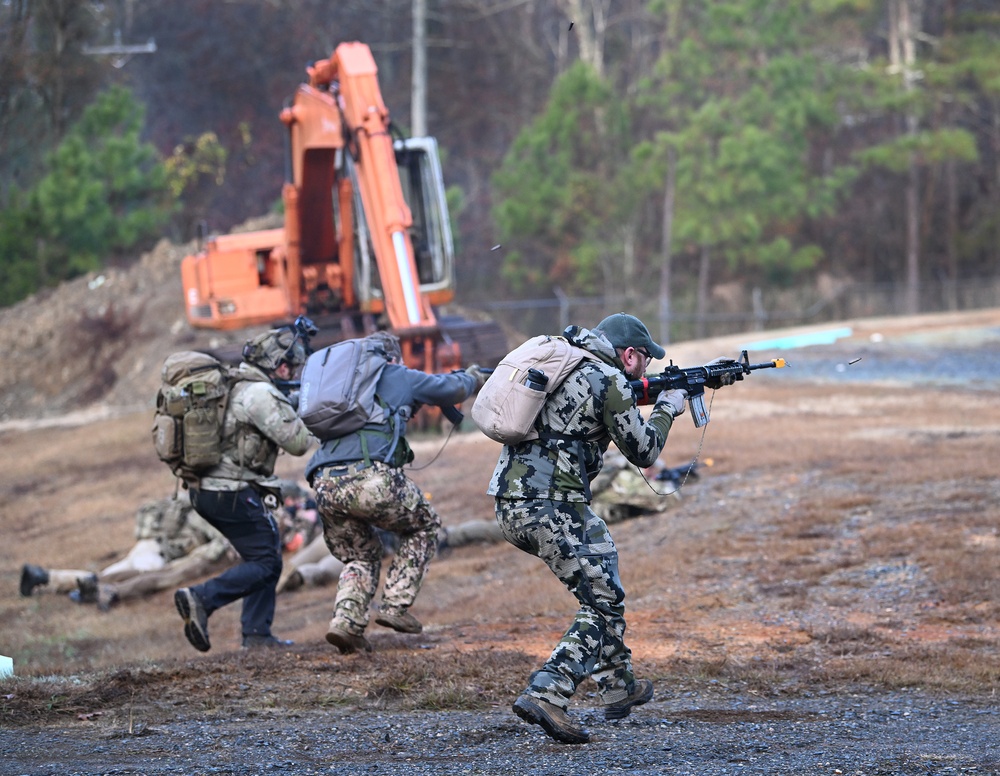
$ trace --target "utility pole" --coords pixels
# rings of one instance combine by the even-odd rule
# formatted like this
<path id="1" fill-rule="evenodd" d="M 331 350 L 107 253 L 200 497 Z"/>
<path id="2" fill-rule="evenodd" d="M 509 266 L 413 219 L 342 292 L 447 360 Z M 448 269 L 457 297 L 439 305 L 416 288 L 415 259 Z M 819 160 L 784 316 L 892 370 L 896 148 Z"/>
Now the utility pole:
<path id="1" fill-rule="evenodd" d="M 423 137 L 428 134 L 426 110 L 427 80 L 426 22 L 427 10 L 427 0 L 412 0 L 413 31 L 412 52 L 411 126 L 411 135 L 415 137 Z"/>
<path id="2" fill-rule="evenodd" d="M 110 56 L 112 65 L 117 69 L 121 69 L 135 54 L 150 53 L 155 53 L 157 49 L 154 39 L 150 38 L 145 44 L 127 45 L 121 43 L 121 29 L 116 29 L 114 33 L 114 44 L 106 46 L 97 46 L 83 45 L 82 50 L 83 54 L 99 56 Z"/>

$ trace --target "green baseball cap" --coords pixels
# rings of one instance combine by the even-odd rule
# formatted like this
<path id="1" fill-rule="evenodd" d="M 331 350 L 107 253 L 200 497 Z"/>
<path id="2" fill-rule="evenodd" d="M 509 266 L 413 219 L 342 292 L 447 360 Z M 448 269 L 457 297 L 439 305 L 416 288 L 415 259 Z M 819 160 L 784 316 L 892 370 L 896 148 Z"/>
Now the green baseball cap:
<path id="1" fill-rule="evenodd" d="M 653 341 L 647 327 L 637 317 L 621 312 L 607 317 L 596 326 L 594 330 L 603 334 L 615 348 L 628 348 L 645 349 L 656 360 L 665 358 L 665 349 Z"/>

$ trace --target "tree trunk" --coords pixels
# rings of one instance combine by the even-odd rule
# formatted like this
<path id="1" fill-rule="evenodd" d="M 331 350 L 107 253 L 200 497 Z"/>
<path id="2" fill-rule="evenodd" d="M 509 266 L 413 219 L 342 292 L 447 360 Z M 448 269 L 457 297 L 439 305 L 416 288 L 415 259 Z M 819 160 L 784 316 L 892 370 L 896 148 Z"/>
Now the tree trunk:
<path id="1" fill-rule="evenodd" d="M 610 0 L 560 0 L 559 5 L 572 26 L 572 32 L 577 38 L 581 60 L 592 66 L 598 75 L 603 76 L 604 72 L 603 62 L 604 44 L 606 33 Z"/>
<path id="2" fill-rule="evenodd" d="M 947 288 L 946 294 L 948 309 L 953 311 L 958 309 L 958 296 L 957 292 L 958 274 L 958 252 L 957 248 L 958 230 L 958 190 L 956 162 L 948 161 L 945 165 L 945 181 L 947 208 L 946 223 L 946 230 Z"/>
<path id="3" fill-rule="evenodd" d="M 659 296 L 659 344 L 666 345 L 671 341 L 670 337 L 672 282 L 672 232 L 676 186 L 676 151 L 671 147 L 667 153 L 667 175 L 664 189 L 661 240 L 661 251 L 662 261 L 660 269 Z"/>
<path id="4" fill-rule="evenodd" d="M 890 64 L 901 73 L 904 91 L 908 93 L 915 89 L 916 69 L 916 39 L 920 22 L 920 0 L 892 0 L 889 7 L 890 25 Z M 906 225 L 905 242 L 905 287 L 904 310 L 907 314 L 917 314 L 920 309 L 920 241 L 919 218 L 919 170 L 917 161 L 914 156 L 911 160 L 905 188 L 905 221 Z M 905 115 L 905 131 L 907 135 L 915 136 L 919 127 L 917 115 L 911 111 Z"/>
<path id="5" fill-rule="evenodd" d="M 709 306 L 708 292 L 709 286 L 709 273 L 711 256 L 710 247 L 706 245 L 701 246 L 697 288 L 696 339 L 704 339 L 707 335 L 707 318 Z"/>

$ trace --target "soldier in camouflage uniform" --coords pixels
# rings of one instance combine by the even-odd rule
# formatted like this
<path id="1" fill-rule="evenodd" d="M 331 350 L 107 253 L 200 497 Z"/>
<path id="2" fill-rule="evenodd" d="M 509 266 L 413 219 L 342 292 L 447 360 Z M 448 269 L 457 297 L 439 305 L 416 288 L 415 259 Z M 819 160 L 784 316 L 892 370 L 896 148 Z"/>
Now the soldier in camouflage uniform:
<path id="1" fill-rule="evenodd" d="M 239 380 L 231 390 L 223 422 L 222 460 L 191 488 L 191 501 L 197 512 L 229 540 L 243 562 L 201 584 L 176 590 L 174 603 L 183 620 L 186 639 L 199 651 L 209 651 L 208 617 L 216 610 L 241 598 L 243 602 L 241 620 L 244 648 L 271 647 L 287 644 L 271 635 L 275 606 L 275 588 L 282 570 L 280 530 L 271 511 L 279 505 L 280 482 L 272 472 L 280 449 L 297 456 L 306 453 L 313 438 L 286 397 L 274 386 L 273 379 L 288 380 L 305 361 L 305 348 L 294 327 L 285 327 L 264 333 L 246 343 L 238 373 Z"/>
<path id="2" fill-rule="evenodd" d="M 644 472 L 632 464 L 618 450 L 609 450 L 605 455 L 602 469 L 591 483 L 592 498 L 591 508 L 606 524 L 614 524 L 631 518 L 665 511 L 680 499 L 680 493 L 673 481 L 660 481 L 648 471 Z M 657 459 L 651 470 L 662 471 L 666 468 Z"/>
<path id="3" fill-rule="evenodd" d="M 630 651 L 625 643 L 624 592 L 619 575 L 617 550 L 605 522 L 590 507 L 590 483 L 602 469 L 603 455 L 612 440 L 627 459 L 643 469 L 655 464 L 675 417 L 684 412 L 686 392 L 678 390 L 661 392 L 647 420 L 640 412 L 628 380 L 641 377 L 652 358 L 663 359 L 666 351 L 652 340 L 643 322 L 622 312 L 606 318 L 592 330 L 571 326 L 563 333 L 574 345 L 586 349 L 600 360 L 586 359 L 550 394 L 535 425 L 541 438 L 503 447 L 487 492 L 495 497 L 496 520 L 509 543 L 542 559 L 578 600 L 580 607 L 565 635 L 513 705 L 514 712 L 524 720 L 541 726 L 551 738 L 564 743 L 586 743 L 590 733 L 567 715 L 568 704 L 580 683 L 589 676 L 596 681 L 607 719 L 621 719 L 654 696 L 652 682 L 634 677 Z"/>
<path id="4" fill-rule="evenodd" d="M 312 485 L 324 524 L 324 537 L 331 554 L 345 564 L 338 581 L 335 610 L 325 639 L 345 654 L 372 649 L 364 634 L 369 621 L 369 608 L 379 582 L 383 545 L 375 531 L 377 527 L 399 536 L 399 546 L 387 572 L 376 623 L 404 633 L 420 633 L 423 625 L 408 611 L 418 593 L 437 544 L 440 519 L 418 485 L 408 479 L 401 467 L 414 458 L 405 437 L 407 421 L 421 405 L 447 407 L 459 404 L 482 385 L 486 377 L 475 365 L 464 372 L 432 375 L 403 366 L 399 340 L 391 334 L 380 332 L 372 335 L 389 360 L 377 380 L 376 395 L 389 409 L 386 422 L 368 423 L 358 431 L 324 442 L 307 465 L 306 476 Z"/>
<path id="5" fill-rule="evenodd" d="M 187 501 L 173 497 L 150 502 L 141 506 L 136 515 L 136 543 L 125 557 L 96 573 L 74 569 L 47 569 L 27 563 L 22 570 L 20 589 L 21 595 L 30 596 L 35 590 L 69 594 L 82 603 L 96 603 L 105 611 L 114 603 L 125 598 L 136 597 L 167 588 L 169 580 L 185 581 L 207 573 L 217 562 L 225 560 L 231 547 L 224 537 L 197 514 Z"/>

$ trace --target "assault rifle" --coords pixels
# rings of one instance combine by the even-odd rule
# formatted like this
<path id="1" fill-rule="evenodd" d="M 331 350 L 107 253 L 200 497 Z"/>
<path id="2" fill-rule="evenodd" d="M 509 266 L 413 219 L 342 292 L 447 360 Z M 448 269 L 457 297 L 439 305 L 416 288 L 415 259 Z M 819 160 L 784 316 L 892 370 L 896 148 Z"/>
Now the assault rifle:
<path id="1" fill-rule="evenodd" d="M 682 389 L 687 391 L 692 418 L 696 427 L 703 427 L 710 421 L 709 414 L 704 403 L 704 388 L 716 389 L 736 381 L 743 380 L 744 376 L 755 370 L 770 368 L 782 368 L 788 366 L 782 357 L 764 363 L 750 364 L 747 351 L 743 350 L 739 360 L 722 361 L 698 367 L 681 368 L 671 364 L 661 373 L 629 381 L 640 405 L 653 403 L 658 395 L 665 390 Z"/>

